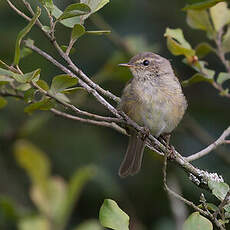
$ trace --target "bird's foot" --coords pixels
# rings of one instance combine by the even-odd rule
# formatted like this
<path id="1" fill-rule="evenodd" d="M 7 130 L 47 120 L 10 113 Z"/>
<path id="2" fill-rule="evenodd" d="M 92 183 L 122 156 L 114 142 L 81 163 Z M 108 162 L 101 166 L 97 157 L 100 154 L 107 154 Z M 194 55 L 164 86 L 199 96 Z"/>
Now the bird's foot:
<path id="1" fill-rule="evenodd" d="M 175 159 L 175 148 L 171 145 L 169 144 L 170 140 L 171 134 L 163 134 L 165 135 L 161 135 L 159 138 L 160 141 L 165 143 L 166 144 L 166 148 L 168 156 L 168 159 L 173 160 L 171 159 Z"/>
<path id="2" fill-rule="evenodd" d="M 142 127 L 139 134 L 140 138 L 144 141 L 146 140 L 150 133 L 150 130 L 148 128 L 144 127 Z"/>

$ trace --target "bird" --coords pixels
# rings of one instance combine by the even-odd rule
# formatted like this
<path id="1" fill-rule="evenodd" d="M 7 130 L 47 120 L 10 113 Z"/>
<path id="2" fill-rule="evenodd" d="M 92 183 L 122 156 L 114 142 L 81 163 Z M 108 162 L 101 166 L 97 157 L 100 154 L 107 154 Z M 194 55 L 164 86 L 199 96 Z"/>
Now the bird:
<path id="1" fill-rule="evenodd" d="M 134 77 L 128 82 L 123 90 L 121 97 L 121 100 L 117 108 L 122 111 L 131 119 L 142 127 L 149 131 L 151 134 L 157 138 L 161 136 L 163 137 L 170 134 L 180 122 L 187 108 L 187 101 L 183 93 L 181 85 L 178 79 L 175 75 L 170 62 L 165 58 L 153 52 L 144 52 L 138 54 L 130 59 L 131 60 L 127 63 L 118 64 L 121 66 L 128 67 Z M 129 141 L 126 153 L 119 169 L 119 176 L 122 177 L 132 176 L 140 171 L 146 140 L 132 127 L 128 128 L 129 137 Z"/>

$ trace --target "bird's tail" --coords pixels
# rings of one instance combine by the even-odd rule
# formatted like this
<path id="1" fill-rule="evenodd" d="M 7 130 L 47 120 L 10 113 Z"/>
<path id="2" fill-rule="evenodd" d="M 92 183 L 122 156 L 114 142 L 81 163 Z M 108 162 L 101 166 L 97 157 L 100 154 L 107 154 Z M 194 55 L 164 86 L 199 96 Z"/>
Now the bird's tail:
<path id="1" fill-rule="evenodd" d="M 119 176 L 124 177 L 138 173 L 141 167 L 142 160 L 144 148 L 145 146 L 145 141 L 144 141 L 139 137 L 138 137 L 136 133 L 132 133 L 130 137 L 129 138 L 129 142 L 127 150 L 124 158 L 121 164 L 119 171 Z"/>

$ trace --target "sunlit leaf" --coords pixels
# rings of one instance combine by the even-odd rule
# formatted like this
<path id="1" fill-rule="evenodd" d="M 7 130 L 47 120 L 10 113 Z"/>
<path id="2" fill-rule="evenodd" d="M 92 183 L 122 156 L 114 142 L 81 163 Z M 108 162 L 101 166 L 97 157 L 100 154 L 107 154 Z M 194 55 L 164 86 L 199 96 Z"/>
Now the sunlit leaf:
<path id="1" fill-rule="evenodd" d="M 100 31 L 86 31 L 87 34 L 100 35 L 108 34 L 112 32 L 108 30 L 102 30 Z"/>
<path id="2" fill-rule="evenodd" d="M 229 80 L 230 78 L 230 74 L 228 73 L 221 72 L 221 74 L 220 72 L 217 78 L 217 83 L 221 85 L 222 84 L 227 80 Z"/>
<path id="3" fill-rule="evenodd" d="M 208 185 L 211 190 L 213 195 L 217 197 L 218 199 L 222 201 L 225 197 L 229 189 L 229 185 L 223 182 L 216 181 L 212 180 L 209 180 L 208 183 Z"/>
<path id="4" fill-rule="evenodd" d="M 8 83 L 13 81 L 13 79 L 9 77 L 4 75 L 0 75 L 0 85 L 7 84 L 8 84 Z"/>
<path id="5" fill-rule="evenodd" d="M 210 13 L 215 30 L 218 31 L 224 27 L 222 26 L 224 26 L 230 23 L 230 11 L 227 6 L 227 3 L 225 2 L 221 2 L 210 8 Z"/>
<path id="6" fill-rule="evenodd" d="M 198 10 L 203 10 L 207 8 L 209 8 L 213 6 L 219 2 L 222 2 L 226 0 L 201 0 L 199 1 L 197 3 L 197 1 L 194 3 L 186 5 L 183 9 L 184 10 L 196 10 L 200 11 Z"/>
<path id="7" fill-rule="evenodd" d="M 114 201 L 110 199 L 105 199 L 100 209 L 99 216 L 100 224 L 101 222 L 102 226 L 116 230 L 129 230 L 129 216 L 122 210 L 120 208 L 115 201 Z"/>
<path id="8" fill-rule="evenodd" d="M 103 229 L 99 222 L 98 221 L 98 220 L 91 219 L 86 221 L 85 221 L 77 226 L 77 227 L 72 230 L 103 230 Z"/>
<path id="9" fill-rule="evenodd" d="M 19 84 L 16 88 L 17 90 L 22 91 L 26 91 L 31 88 L 31 85 L 28 83 L 22 83 L 24 84 Z"/>
<path id="10" fill-rule="evenodd" d="M 222 46 L 224 52 L 230 52 L 230 26 L 228 26 L 227 31 L 223 37 Z"/>
<path id="11" fill-rule="evenodd" d="M 198 57 L 199 58 L 203 58 L 211 52 L 214 51 L 214 47 L 213 49 L 208 43 L 203 42 L 203 43 L 198 44 L 195 49 L 196 53 L 196 54 Z"/>
<path id="12" fill-rule="evenodd" d="M 39 149 L 35 146 L 29 142 L 24 140 L 19 140 L 15 143 L 14 148 L 14 153 L 17 161 L 20 166 L 25 169 L 28 175 L 29 175 L 31 180 L 33 184 L 36 184 L 44 188 L 46 187 L 47 180 L 50 174 L 50 163 L 46 155 Z"/>
<path id="13" fill-rule="evenodd" d="M 53 93 L 59 93 L 68 88 L 73 86 L 77 84 L 78 82 L 77 78 L 72 77 L 68 75 L 58 75 L 56 76 L 52 79 L 51 90 Z"/>
<path id="14" fill-rule="evenodd" d="M 38 7 L 37 6 L 37 10 L 35 14 L 29 23 L 24 29 L 20 31 L 17 37 L 16 41 L 15 52 L 14 61 L 14 65 L 18 65 L 19 64 L 20 56 L 20 45 L 23 38 L 29 33 L 33 26 L 36 22 L 41 13 L 41 9 Z"/>
<path id="15" fill-rule="evenodd" d="M 0 75 L 7 76 L 11 76 L 15 74 L 14 72 L 1 68 L 0 69 Z"/>
<path id="16" fill-rule="evenodd" d="M 37 102 L 31 104 L 26 107 L 25 106 L 24 112 L 27 113 L 31 114 L 32 113 L 37 110 L 47 110 L 51 109 L 54 105 L 52 101 L 53 100 L 48 99 L 50 98 L 46 98 L 41 101 Z"/>
<path id="17" fill-rule="evenodd" d="M 75 24 L 80 24 L 81 22 L 81 20 L 79 16 L 75 16 L 77 17 L 74 17 L 66 19 L 61 20 L 60 23 L 67 27 L 72 28 L 73 28 Z M 54 6 L 54 8 L 52 12 L 52 15 L 57 19 L 64 13 L 56 6 Z"/>
<path id="18" fill-rule="evenodd" d="M 50 222 L 46 217 L 42 216 L 31 216 L 24 218 L 20 219 L 18 227 L 19 230 L 49 230 L 51 229 Z"/>
<path id="19" fill-rule="evenodd" d="M 204 82 L 211 82 L 209 83 L 213 82 L 213 80 L 211 77 L 210 79 L 199 73 L 194 74 L 190 79 L 189 77 L 189 79 L 182 82 L 182 84 L 184 87 L 189 86 L 195 83 Z"/>
<path id="20" fill-rule="evenodd" d="M 188 24 L 191 28 L 198 29 L 206 31 L 208 36 L 211 37 L 215 35 L 214 30 L 210 21 L 209 16 L 206 10 L 198 11 L 192 10 L 188 10 L 187 13 L 187 17 L 186 19 Z"/>
<path id="21" fill-rule="evenodd" d="M 1 109 L 7 105 L 7 100 L 4 98 L 0 96 L 0 109 Z"/>
<path id="22" fill-rule="evenodd" d="M 76 4 L 72 4 L 68 6 L 67 7 L 57 20 L 61 20 L 74 17 L 87 14 L 91 12 L 91 10 L 89 6 L 83 3 L 74 3 Z"/>
<path id="23" fill-rule="evenodd" d="M 198 212 L 194 212 L 187 218 L 183 226 L 183 230 L 211 230 L 213 229 L 213 225 L 212 225 L 211 221 L 210 221 L 206 218 L 199 214 L 201 213 Z"/>
<path id="24" fill-rule="evenodd" d="M 41 70 L 39 69 L 36 70 L 29 73 L 27 73 L 23 75 L 17 74 L 13 74 L 12 76 L 17 82 L 22 83 L 28 83 L 32 81 L 34 81 L 35 82 L 39 80 Z"/>
<path id="25" fill-rule="evenodd" d="M 81 4 L 82 3 L 88 4 L 91 10 L 90 14 L 89 14 L 85 16 L 84 15 L 84 19 L 85 19 L 91 15 L 92 14 L 96 12 L 106 5 L 108 2 L 109 4 L 109 0 L 89 0 L 91 1 L 87 0 L 80 0 Z"/>
<path id="26" fill-rule="evenodd" d="M 39 0 L 41 4 L 47 8 L 51 13 L 54 7 L 53 0 Z"/>
<path id="27" fill-rule="evenodd" d="M 190 44 L 185 40 L 182 30 L 178 28 L 179 29 L 173 29 L 167 28 L 165 33 L 164 36 L 167 37 L 167 44 L 168 48 L 173 55 L 180 55 L 191 56 L 195 55 L 195 51 L 192 49 Z"/>
<path id="28" fill-rule="evenodd" d="M 84 26 L 80 24 L 76 24 L 76 26 L 75 24 L 72 30 L 71 37 L 72 40 L 76 40 L 82 36 L 82 34 L 83 36 L 85 32 L 85 28 Z"/>

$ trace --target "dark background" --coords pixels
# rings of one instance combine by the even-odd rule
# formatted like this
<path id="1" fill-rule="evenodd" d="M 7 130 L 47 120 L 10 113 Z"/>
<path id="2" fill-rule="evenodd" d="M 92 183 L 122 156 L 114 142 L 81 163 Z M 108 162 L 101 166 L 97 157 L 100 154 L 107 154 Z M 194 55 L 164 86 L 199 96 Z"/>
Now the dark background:
<path id="1" fill-rule="evenodd" d="M 110 198 L 116 201 L 123 210 L 130 215 L 132 220 L 141 224 L 138 229 L 175 229 L 174 213 L 167 195 L 162 188 L 162 158 L 146 149 L 141 172 L 133 177 L 122 179 L 116 174 L 126 149 L 128 138 L 110 129 L 102 127 L 97 127 L 56 117 L 48 112 L 37 112 L 30 116 L 22 112 L 25 106 L 23 102 L 10 98 L 8 102 L 8 106 L 0 111 L 0 195 L 14 200 L 15 204 L 31 210 L 36 210 L 29 197 L 30 180 L 23 170 L 18 166 L 12 153 L 12 147 L 16 139 L 25 138 L 45 152 L 51 161 L 53 175 L 58 175 L 68 180 L 75 170 L 81 166 L 93 164 L 102 169 L 104 174 L 86 185 L 73 213 L 69 226 L 71 227 L 89 218 L 97 218 L 100 206 L 105 198 Z M 181 0 L 142 1 L 134 0 L 113 0 L 99 11 L 100 15 L 112 28 L 112 33 L 117 32 L 122 40 L 133 39 L 142 41 L 142 45 L 137 45 L 136 49 L 156 52 L 170 60 L 181 81 L 190 77 L 195 72 L 181 62 L 182 57 L 173 57 L 167 49 L 164 34 L 166 27 L 183 29 L 185 37 L 193 47 L 200 42 L 207 40 L 204 32 L 192 30 L 186 23 L 186 14 L 181 9 L 186 3 Z M 198 151 L 210 143 L 212 139 L 218 137 L 229 124 L 230 100 L 219 96 L 217 91 L 207 83 L 199 83 L 184 89 L 189 106 L 185 117 L 173 134 L 172 142 L 182 155 L 186 156 Z M 120 52 L 121 48 L 117 46 L 106 36 L 84 36 L 78 41 L 73 59 L 76 63 L 85 73 L 94 78 L 105 88 L 119 96 L 127 80 L 131 77 L 130 73 L 119 69 L 117 65 L 120 62 L 128 61 L 129 54 L 111 61 L 115 54 Z M 8 6 L 5 1 L 0 1 L 0 58 L 9 64 L 13 61 L 14 47 L 17 34 L 26 24 L 25 20 L 20 17 L 12 10 Z M 230 183 L 229 164 L 230 160 L 229 148 L 225 147 L 211 153 L 202 159 L 195 161 L 194 165 L 211 172 L 216 172 L 224 176 L 226 182 Z M 173 176 L 182 191 L 184 196 L 198 204 L 200 192 L 205 192 L 191 183 L 183 170 L 174 165 L 169 165 L 169 174 Z M 22 68 L 26 73 L 40 67 L 42 71 L 41 78 L 50 82 L 52 77 L 62 72 L 34 53 L 22 60 Z M 83 109 L 102 114 L 106 114 L 103 107 L 95 102 L 94 98 L 83 92 L 74 96 L 73 101 Z M 57 57 L 49 42 L 38 29 L 34 28 L 28 37 L 36 40 L 36 45 Z M 223 66 L 213 53 L 207 57 L 209 68 L 219 71 L 224 71 Z M 67 44 L 69 37 L 69 30 L 60 25 L 57 29 L 57 37 L 63 44 Z M 86 21 L 86 27 L 90 29 L 98 29 L 92 18 Z M 53 0 L 61 9 L 72 1 Z M 7 229 L 14 229 L 15 225 L 9 221 L 3 226 Z M 0 223 L 6 221 L 0 214 Z"/>

